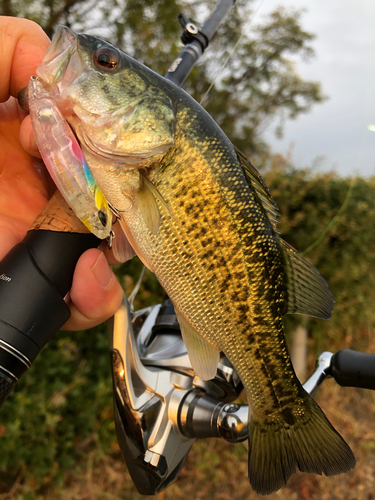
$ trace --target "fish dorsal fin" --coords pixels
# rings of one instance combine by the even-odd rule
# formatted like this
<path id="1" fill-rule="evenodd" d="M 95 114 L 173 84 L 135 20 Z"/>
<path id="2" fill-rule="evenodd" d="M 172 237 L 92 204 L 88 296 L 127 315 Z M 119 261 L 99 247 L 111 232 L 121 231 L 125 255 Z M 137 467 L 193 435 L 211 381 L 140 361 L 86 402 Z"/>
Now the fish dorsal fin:
<path id="1" fill-rule="evenodd" d="M 113 240 L 112 247 L 113 254 L 117 261 L 121 263 L 125 262 L 133 258 L 136 254 L 129 241 L 122 227 L 123 221 L 119 220 L 112 226 L 115 236 Z"/>
<path id="2" fill-rule="evenodd" d="M 220 351 L 209 344 L 190 326 L 180 313 L 176 312 L 177 318 L 180 325 L 183 339 L 187 349 L 190 361 L 195 372 L 202 380 L 209 380 L 215 377 L 220 357 Z"/>
<path id="3" fill-rule="evenodd" d="M 168 205 L 158 190 L 148 178 L 141 174 L 142 182 L 140 189 L 135 194 L 135 200 L 145 222 L 152 234 L 156 234 L 159 229 L 161 217 L 159 208 L 156 200 L 159 200 L 160 204 L 165 208 L 167 212 L 171 215 Z"/>
<path id="4" fill-rule="evenodd" d="M 273 226 L 275 231 L 279 233 L 279 231 L 276 227 L 278 223 L 279 211 L 277 206 L 271 195 L 269 190 L 263 179 L 257 170 L 253 166 L 243 153 L 241 153 L 236 147 L 235 149 L 238 159 L 246 178 L 248 184 L 252 186 L 256 192 L 269 219 Z"/>
<path id="5" fill-rule="evenodd" d="M 305 259 L 290 245 L 280 238 L 281 247 L 283 252 L 287 277 L 287 295 L 288 293 L 286 313 L 304 314 L 322 319 L 329 319 L 333 310 L 334 304 L 334 300 L 328 285 L 317 269 Z"/>

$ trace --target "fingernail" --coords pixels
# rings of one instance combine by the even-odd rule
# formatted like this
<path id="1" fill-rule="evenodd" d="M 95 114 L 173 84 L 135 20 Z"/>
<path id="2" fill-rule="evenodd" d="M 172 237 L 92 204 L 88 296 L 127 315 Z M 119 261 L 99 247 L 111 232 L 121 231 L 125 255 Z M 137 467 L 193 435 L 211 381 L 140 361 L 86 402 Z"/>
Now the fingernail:
<path id="1" fill-rule="evenodd" d="M 110 285 L 114 277 L 114 275 L 103 253 L 101 252 L 95 263 L 91 268 L 92 271 L 97 281 L 102 288 L 109 288 Z"/>

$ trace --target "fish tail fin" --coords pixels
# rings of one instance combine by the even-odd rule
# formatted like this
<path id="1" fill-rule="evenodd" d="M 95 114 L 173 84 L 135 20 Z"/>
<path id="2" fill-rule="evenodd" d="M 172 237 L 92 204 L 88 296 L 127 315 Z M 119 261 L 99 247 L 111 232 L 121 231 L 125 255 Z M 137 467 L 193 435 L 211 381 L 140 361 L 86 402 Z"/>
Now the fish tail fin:
<path id="1" fill-rule="evenodd" d="M 255 492 L 262 495 L 268 495 L 278 490 L 285 485 L 298 466 L 300 471 L 319 474 L 334 475 L 349 471 L 355 467 L 355 458 L 349 446 L 332 426 L 318 405 L 309 395 L 305 392 L 305 409 L 298 415 L 288 408 L 276 417 L 268 417 L 261 419 L 252 414 L 249 423 L 249 477 L 250 483 Z"/>

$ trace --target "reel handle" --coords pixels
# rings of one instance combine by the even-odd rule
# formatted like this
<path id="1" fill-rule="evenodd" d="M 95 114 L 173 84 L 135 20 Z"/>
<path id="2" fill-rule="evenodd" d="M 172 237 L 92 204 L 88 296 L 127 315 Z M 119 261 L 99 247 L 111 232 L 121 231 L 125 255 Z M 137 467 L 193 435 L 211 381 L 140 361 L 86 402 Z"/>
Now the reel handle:
<path id="1" fill-rule="evenodd" d="M 348 349 L 343 349 L 335 353 L 331 361 L 331 366 L 332 376 L 339 385 L 343 386 L 363 388 L 375 390 L 375 354 L 360 352 Z"/>

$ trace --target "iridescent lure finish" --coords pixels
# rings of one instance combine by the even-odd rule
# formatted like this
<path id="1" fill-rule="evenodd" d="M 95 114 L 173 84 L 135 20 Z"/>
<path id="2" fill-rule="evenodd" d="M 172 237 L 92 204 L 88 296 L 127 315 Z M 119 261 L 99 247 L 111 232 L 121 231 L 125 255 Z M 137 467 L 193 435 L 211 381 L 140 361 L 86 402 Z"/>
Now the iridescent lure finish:
<path id="1" fill-rule="evenodd" d="M 65 199 L 85 226 L 98 237 L 103 239 L 109 236 L 111 230 L 112 216 L 107 202 L 101 190 L 96 183 L 74 133 L 58 108 L 53 97 L 39 78 L 32 77 L 29 84 L 29 108 L 36 141 L 43 160 L 53 180 Z"/>

